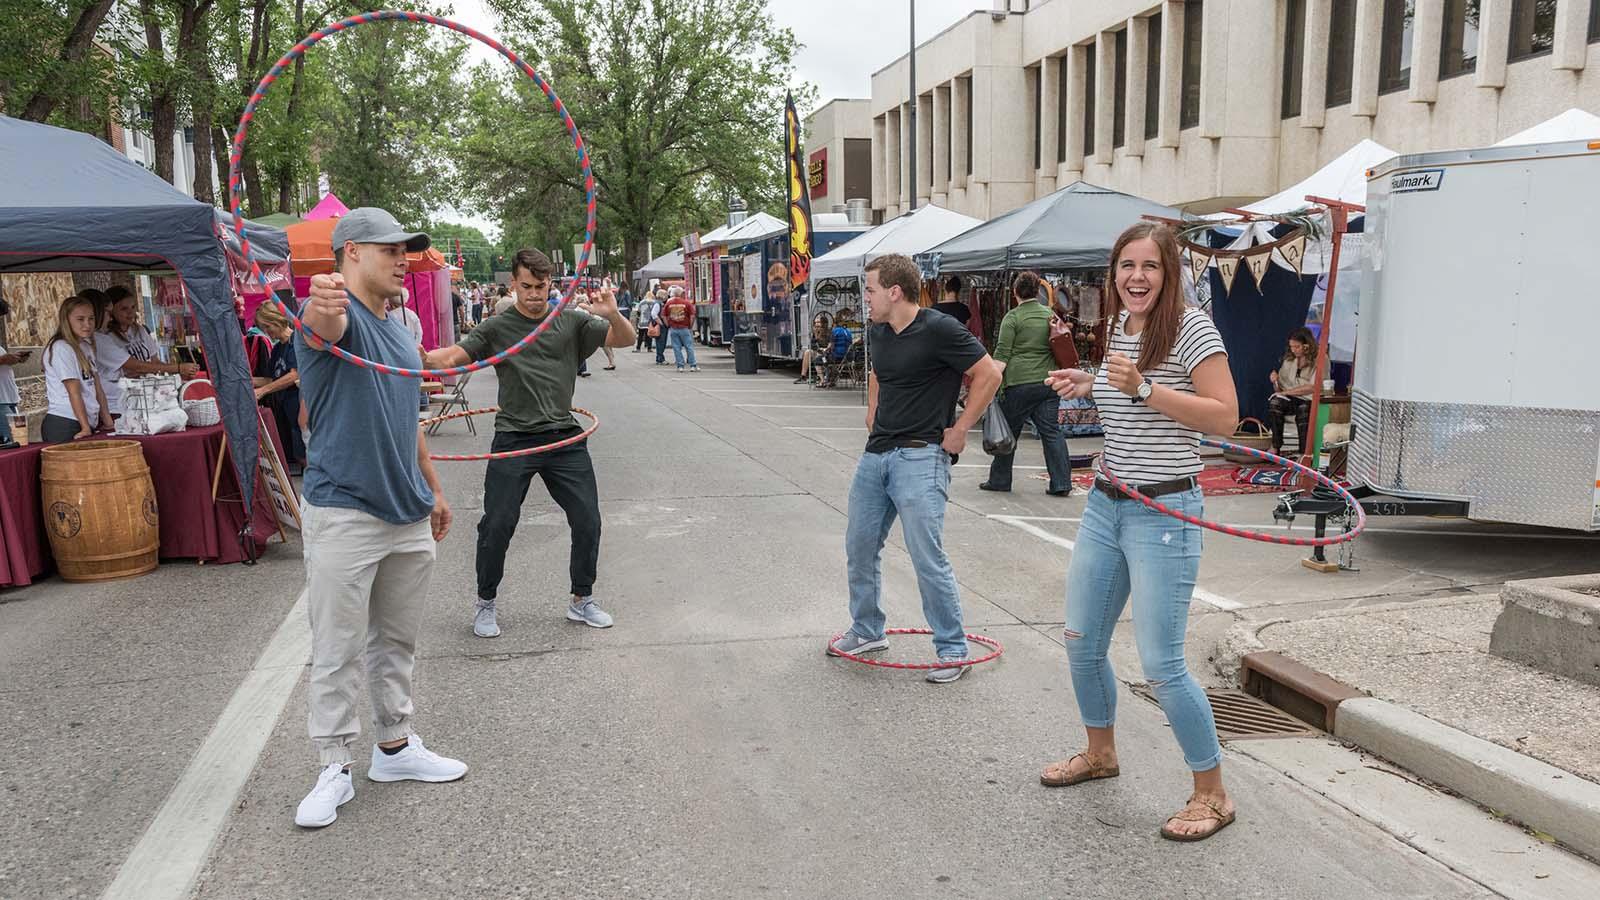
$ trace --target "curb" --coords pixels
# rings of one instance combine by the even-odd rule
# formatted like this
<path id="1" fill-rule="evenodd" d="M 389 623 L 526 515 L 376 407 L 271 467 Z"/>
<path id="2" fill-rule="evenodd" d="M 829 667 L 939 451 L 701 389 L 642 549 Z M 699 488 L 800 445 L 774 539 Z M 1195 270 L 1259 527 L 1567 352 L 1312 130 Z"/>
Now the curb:
<path id="1" fill-rule="evenodd" d="M 1332 715 L 1334 736 L 1390 761 L 1434 783 L 1442 785 L 1479 804 L 1545 834 L 1590 859 L 1600 859 L 1600 784 L 1462 731 L 1395 704 L 1369 696 L 1316 672 L 1317 677 L 1345 689 L 1346 697 L 1322 695 Z M 1313 671 L 1294 662 L 1304 672 Z"/>

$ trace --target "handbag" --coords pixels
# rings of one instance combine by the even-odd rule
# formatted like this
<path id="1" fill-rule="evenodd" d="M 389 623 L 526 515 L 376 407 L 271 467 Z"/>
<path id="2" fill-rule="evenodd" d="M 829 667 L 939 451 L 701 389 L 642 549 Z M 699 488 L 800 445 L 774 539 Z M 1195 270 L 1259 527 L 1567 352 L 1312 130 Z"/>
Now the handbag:
<path id="1" fill-rule="evenodd" d="M 993 402 L 985 413 L 982 431 L 983 448 L 986 453 L 992 456 L 1010 455 L 1014 453 L 1016 448 L 1015 436 L 997 403 Z"/>
<path id="2" fill-rule="evenodd" d="M 1049 345 L 1056 364 L 1061 368 L 1079 368 L 1080 361 L 1075 342 L 1072 324 L 1056 313 L 1051 319 L 1049 326 Z"/>
<path id="3" fill-rule="evenodd" d="M 660 337 L 660 325 L 656 321 L 649 324 L 647 331 L 647 335 L 652 338 L 656 338 Z"/>

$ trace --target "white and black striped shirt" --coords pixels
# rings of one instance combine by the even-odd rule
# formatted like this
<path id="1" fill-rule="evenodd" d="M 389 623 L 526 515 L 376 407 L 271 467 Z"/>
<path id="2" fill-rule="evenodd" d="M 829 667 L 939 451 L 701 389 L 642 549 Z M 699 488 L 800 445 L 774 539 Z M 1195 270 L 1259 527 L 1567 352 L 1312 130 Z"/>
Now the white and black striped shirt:
<path id="1" fill-rule="evenodd" d="M 1109 385 L 1105 365 L 1094 379 L 1093 396 L 1105 434 L 1103 466 L 1127 483 L 1140 486 L 1198 474 L 1203 467 L 1197 452 L 1199 434 Z M 1206 357 L 1227 352 L 1213 321 L 1196 308 L 1185 310 L 1174 346 L 1164 362 L 1143 374 L 1150 382 L 1178 391 L 1195 394 L 1191 373 Z M 1122 332 L 1129 314 L 1124 310 L 1108 340 L 1108 352 L 1119 352 L 1138 363 L 1143 334 L 1129 336 Z"/>

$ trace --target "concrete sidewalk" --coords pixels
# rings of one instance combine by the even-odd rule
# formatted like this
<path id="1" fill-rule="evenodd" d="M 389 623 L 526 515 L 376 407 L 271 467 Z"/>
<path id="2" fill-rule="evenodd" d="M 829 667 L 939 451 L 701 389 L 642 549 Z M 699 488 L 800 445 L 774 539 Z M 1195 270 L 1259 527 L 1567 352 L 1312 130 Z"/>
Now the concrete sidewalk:
<path id="1" fill-rule="evenodd" d="M 1470 596 L 1327 611 L 1303 620 L 1248 624 L 1265 647 L 1371 695 L 1339 706 L 1337 734 L 1591 856 L 1600 855 L 1600 688 L 1520 665 L 1489 653 L 1490 634 L 1502 605 L 1497 595 Z"/>

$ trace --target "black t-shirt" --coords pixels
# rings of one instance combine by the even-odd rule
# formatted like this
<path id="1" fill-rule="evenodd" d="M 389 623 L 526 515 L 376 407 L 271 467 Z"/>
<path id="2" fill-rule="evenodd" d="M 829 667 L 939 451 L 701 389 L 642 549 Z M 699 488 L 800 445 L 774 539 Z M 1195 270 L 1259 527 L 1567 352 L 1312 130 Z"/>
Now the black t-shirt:
<path id="1" fill-rule="evenodd" d="M 871 367 L 878 383 L 878 400 L 872 431 L 865 450 L 876 453 L 893 449 L 898 441 L 915 440 L 940 443 L 945 430 L 954 423 L 956 402 L 964 373 L 987 354 L 979 340 L 953 317 L 924 308 L 908 326 L 897 335 L 888 323 L 871 325 L 869 336 Z"/>
<path id="2" fill-rule="evenodd" d="M 944 301 L 934 305 L 933 309 L 957 319 L 963 326 L 970 322 L 971 310 L 965 302 L 957 301 Z"/>

